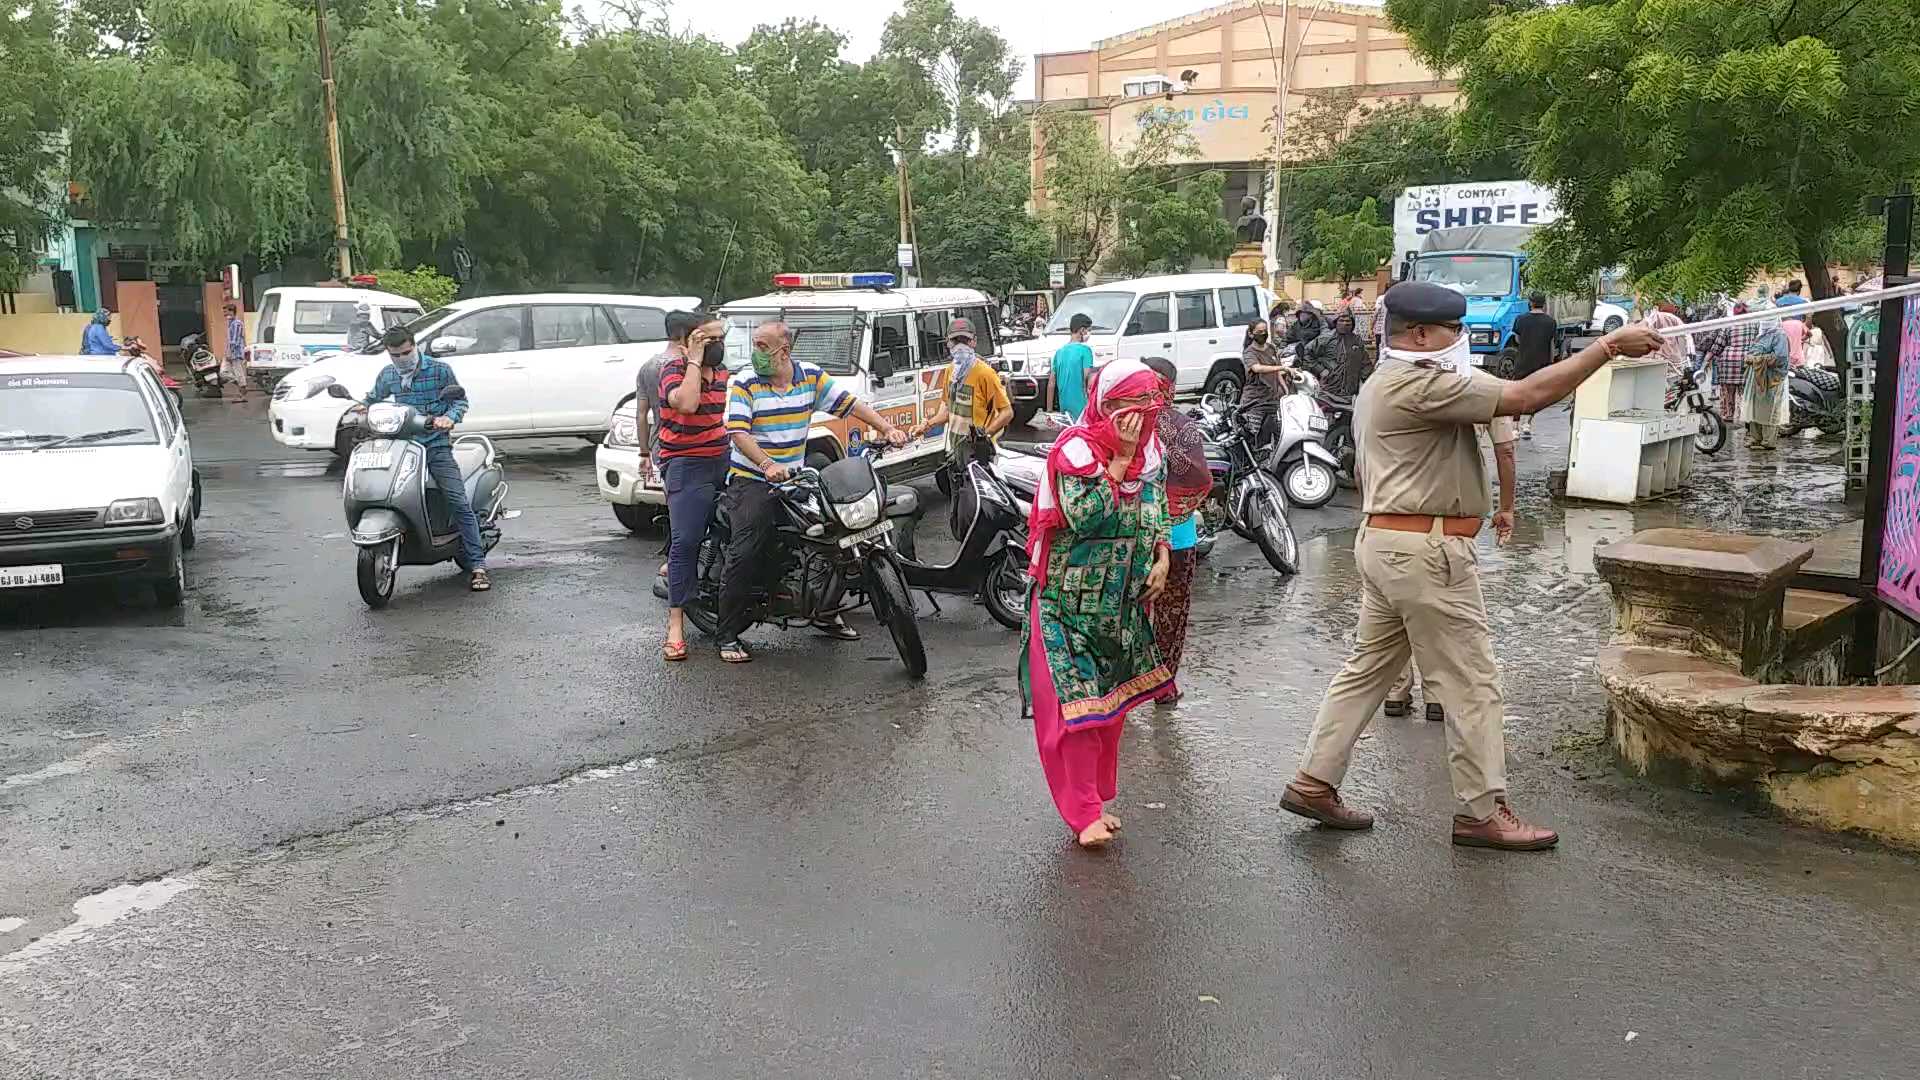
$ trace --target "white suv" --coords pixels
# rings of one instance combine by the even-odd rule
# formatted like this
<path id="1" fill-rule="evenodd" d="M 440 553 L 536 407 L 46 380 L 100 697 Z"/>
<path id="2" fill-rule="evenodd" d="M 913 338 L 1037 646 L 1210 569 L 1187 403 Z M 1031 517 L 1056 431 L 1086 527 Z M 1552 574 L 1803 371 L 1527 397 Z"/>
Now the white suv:
<path id="1" fill-rule="evenodd" d="M 1087 314 L 1092 321 L 1090 344 L 1098 364 L 1117 357 L 1137 358 L 1166 357 L 1179 369 L 1178 391 L 1236 395 L 1244 379 L 1241 358 L 1246 326 L 1265 315 L 1275 299 L 1256 276 L 1218 272 L 1149 277 L 1090 286 L 1068 294 L 1055 310 L 1043 335 L 1035 340 L 1006 343 L 1007 378 L 1019 423 L 1025 423 L 1045 405 L 1053 352 L 1070 340 L 1069 328 L 1074 315 Z"/>
<path id="2" fill-rule="evenodd" d="M 178 402 L 161 386 L 147 360 L 127 357 L 34 356 L 0 359 L 0 514 L 0 590 L 57 586 L 83 581 L 151 581 L 161 607 L 178 606 L 185 590 L 183 552 L 194 546 L 200 487 Z"/>
<path id="3" fill-rule="evenodd" d="M 562 293 L 508 295 L 460 300 L 419 317 L 409 326 L 421 348 L 452 367 L 471 404 L 461 430 L 498 437 L 581 436 L 597 439 L 609 429 L 616 402 L 633 391 L 640 366 L 664 347 L 666 312 L 698 307 L 698 298 Z M 347 453 L 354 435 L 338 423 L 350 405 L 368 393 L 387 361 L 384 349 L 377 345 L 370 352 L 326 356 L 288 375 L 275 387 L 268 414 L 273 439 L 285 446 Z"/>

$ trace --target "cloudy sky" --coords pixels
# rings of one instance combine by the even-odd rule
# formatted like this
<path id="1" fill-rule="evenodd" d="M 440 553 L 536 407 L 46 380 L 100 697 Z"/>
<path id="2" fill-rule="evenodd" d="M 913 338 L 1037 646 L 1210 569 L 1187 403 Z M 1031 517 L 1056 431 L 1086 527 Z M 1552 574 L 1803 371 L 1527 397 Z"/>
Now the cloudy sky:
<path id="1" fill-rule="evenodd" d="M 954 0 L 959 12 L 996 28 L 1022 62 L 1023 77 L 1016 90 L 1019 97 L 1030 97 L 1033 54 L 1085 48 L 1094 40 L 1215 6 L 1221 0 L 1175 0 L 1159 2 L 1140 0 Z M 877 48 L 884 20 L 894 7 L 883 0 L 670 0 L 671 18 L 676 29 L 686 27 L 733 45 L 744 39 L 756 23 L 777 23 L 787 18 L 815 18 L 849 36 L 848 57 L 863 61 Z"/>

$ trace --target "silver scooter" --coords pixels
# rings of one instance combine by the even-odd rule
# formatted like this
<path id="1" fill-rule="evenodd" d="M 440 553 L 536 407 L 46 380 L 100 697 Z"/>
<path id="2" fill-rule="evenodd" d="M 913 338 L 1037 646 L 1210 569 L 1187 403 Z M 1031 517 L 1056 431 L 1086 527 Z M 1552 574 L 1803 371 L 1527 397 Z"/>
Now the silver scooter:
<path id="1" fill-rule="evenodd" d="M 1289 502 L 1302 509 L 1316 509 L 1329 503 L 1337 492 L 1340 460 L 1324 446 L 1330 423 L 1317 400 L 1318 382 L 1310 373 L 1293 370 L 1291 389 L 1279 400 L 1276 443 L 1270 448 L 1269 467 L 1280 479 Z"/>
<path id="2" fill-rule="evenodd" d="M 374 610 L 385 607 L 391 598 L 400 565 L 433 565 L 458 558 L 461 551 L 458 528 L 425 465 L 425 448 L 412 438 L 425 432 L 433 419 L 404 404 L 381 403 L 370 406 L 359 423 L 372 436 L 356 445 L 348 460 L 343 488 L 346 519 L 358 551 L 357 582 L 362 599 Z M 492 442 L 484 435 L 470 434 L 453 437 L 452 446 L 469 502 L 478 517 L 483 547 L 490 552 L 500 538 L 499 519 L 515 515 L 504 508 L 508 488 Z M 464 400 L 464 389 L 455 385 L 442 392 L 445 400 Z"/>

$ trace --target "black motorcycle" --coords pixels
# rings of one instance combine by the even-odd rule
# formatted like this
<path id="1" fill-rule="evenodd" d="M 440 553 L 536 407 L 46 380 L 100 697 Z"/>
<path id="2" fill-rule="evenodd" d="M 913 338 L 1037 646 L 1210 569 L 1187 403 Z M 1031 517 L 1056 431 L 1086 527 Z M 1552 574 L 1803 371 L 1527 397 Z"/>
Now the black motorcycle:
<path id="1" fill-rule="evenodd" d="M 915 515 L 900 531 L 900 564 L 909 587 L 929 593 L 980 597 L 992 618 L 1011 629 L 1023 628 L 1031 579 L 1027 572 L 1027 514 L 1022 496 L 1016 493 L 994 463 L 992 442 L 985 442 L 980 452 L 965 449 L 942 471 L 950 473 L 948 527 L 961 545 L 952 560 L 944 565 L 918 561 L 913 539 L 917 505 L 908 512 Z"/>
<path id="2" fill-rule="evenodd" d="M 1270 466 L 1264 468 L 1255 455 L 1254 437 L 1236 402 L 1209 396 L 1193 414 L 1207 439 L 1206 452 L 1214 484 L 1202 514 L 1212 520 L 1223 520 L 1239 535 L 1254 542 L 1275 570 L 1289 576 L 1297 571 L 1299 557 L 1297 540 L 1287 518 L 1287 501 L 1282 484 Z"/>
<path id="3" fill-rule="evenodd" d="M 1695 444 L 1699 452 L 1710 455 L 1717 453 L 1724 446 L 1727 436 L 1726 421 L 1709 404 L 1691 369 L 1683 367 L 1674 381 L 1670 384 L 1665 405 L 1670 412 L 1681 406 L 1697 416 L 1699 428 L 1695 436 Z"/>
<path id="4" fill-rule="evenodd" d="M 1789 401 L 1789 422 L 1782 434 L 1791 436 L 1807 428 L 1816 428 L 1828 433 L 1841 431 L 1844 427 L 1845 399 L 1839 375 L 1825 369 L 1802 366 L 1791 371 L 1788 389 Z"/>
<path id="5" fill-rule="evenodd" d="M 917 679 L 926 673 L 927 660 L 899 556 L 892 541 L 893 516 L 912 512 L 914 498 L 909 488 L 891 497 L 869 461 L 855 456 L 818 469 L 802 468 L 789 481 L 772 486 L 778 497 L 778 518 L 769 555 L 750 600 L 750 623 L 766 623 L 786 628 L 813 624 L 871 604 L 877 621 L 886 626 L 909 674 Z M 710 636 L 718 633 L 718 606 L 730 527 L 722 508 L 702 544 L 697 561 L 697 591 L 685 610 L 696 626 Z"/>

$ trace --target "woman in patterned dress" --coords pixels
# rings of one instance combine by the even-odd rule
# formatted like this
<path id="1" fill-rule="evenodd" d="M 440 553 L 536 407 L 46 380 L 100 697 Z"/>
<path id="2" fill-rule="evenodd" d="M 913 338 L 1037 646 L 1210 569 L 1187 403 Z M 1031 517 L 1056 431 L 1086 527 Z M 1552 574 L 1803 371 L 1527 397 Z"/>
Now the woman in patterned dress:
<path id="1" fill-rule="evenodd" d="M 1138 360 L 1121 358 L 1100 368 L 1081 422 L 1062 432 L 1052 448 L 1030 519 L 1030 572 L 1035 583 L 1020 672 L 1023 697 L 1033 717 L 1040 760 L 1056 807 L 1082 847 L 1095 848 L 1109 844 L 1120 824 L 1103 806 L 1116 796 L 1118 750 L 1125 716 L 1136 705 L 1156 698 L 1173 683 L 1156 647 L 1148 605 L 1164 590 L 1170 565 L 1157 416 L 1166 403 L 1158 376 Z"/>
<path id="2" fill-rule="evenodd" d="M 1213 483 L 1205 452 L 1205 437 L 1197 422 L 1177 408 L 1163 408 L 1157 426 L 1165 464 L 1164 500 L 1169 521 L 1170 567 L 1166 587 L 1150 607 L 1156 645 L 1171 676 L 1178 677 L 1190 613 L 1192 584 L 1198 560 L 1198 509 L 1210 492 Z M 1143 362 L 1161 378 L 1163 392 L 1171 402 L 1177 379 L 1177 369 L 1164 357 L 1147 357 Z M 1170 684 L 1159 699 L 1162 704 L 1174 704 L 1182 692 Z"/>

